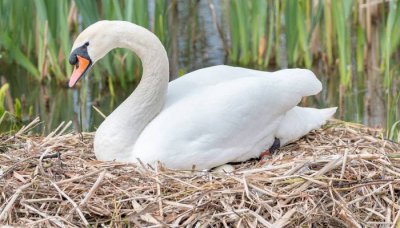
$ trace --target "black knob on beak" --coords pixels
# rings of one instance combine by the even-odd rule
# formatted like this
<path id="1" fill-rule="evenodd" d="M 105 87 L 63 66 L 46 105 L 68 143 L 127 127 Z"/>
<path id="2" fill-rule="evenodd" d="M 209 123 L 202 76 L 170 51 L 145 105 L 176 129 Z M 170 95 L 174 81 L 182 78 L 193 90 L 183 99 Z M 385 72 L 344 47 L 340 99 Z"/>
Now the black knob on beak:
<path id="1" fill-rule="evenodd" d="M 69 58 L 69 62 L 71 65 L 75 65 L 78 61 L 76 54 L 71 54 Z"/>

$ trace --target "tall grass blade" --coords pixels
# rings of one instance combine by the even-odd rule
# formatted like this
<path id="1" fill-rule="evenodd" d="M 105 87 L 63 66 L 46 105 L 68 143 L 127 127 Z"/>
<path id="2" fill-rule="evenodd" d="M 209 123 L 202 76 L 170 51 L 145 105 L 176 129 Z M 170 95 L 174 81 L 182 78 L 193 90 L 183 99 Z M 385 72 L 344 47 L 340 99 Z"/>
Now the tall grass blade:
<path id="1" fill-rule="evenodd" d="M 348 21 L 353 0 L 336 0 L 331 2 L 332 6 L 332 15 L 335 19 L 333 25 L 334 23 L 334 28 L 336 36 L 338 42 L 339 62 L 339 68 L 341 85 L 345 86 L 345 88 L 351 88 L 351 69 L 350 71 L 351 64 L 350 60 L 351 50 L 349 42 L 349 38 L 350 32 Z"/>
<path id="2" fill-rule="evenodd" d="M 3 116 L 5 112 L 5 99 L 6 93 L 9 88 L 9 84 L 7 83 L 6 83 L 0 87 L 0 116 Z"/>

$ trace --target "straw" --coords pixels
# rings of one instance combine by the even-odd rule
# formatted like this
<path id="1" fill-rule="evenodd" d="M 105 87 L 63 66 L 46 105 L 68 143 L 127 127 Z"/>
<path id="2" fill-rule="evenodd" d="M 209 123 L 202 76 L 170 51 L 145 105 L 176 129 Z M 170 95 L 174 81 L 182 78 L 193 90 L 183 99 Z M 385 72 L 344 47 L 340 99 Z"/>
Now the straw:
<path id="1" fill-rule="evenodd" d="M 65 124 L 46 137 L 32 135 L 27 128 L 13 136 L 1 135 L 0 147 L 5 149 L 0 155 L 0 223 L 18 226 L 55 226 L 59 227 L 82 226 L 120 226 L 181 227 L 209 226 L 214 227 L 291 227 L 306 226 L 343 227 L 398 226 L 400 214 L 400 147 L 398 143 L 380 138 L 381 131 L 360 125 L 336 121 L 332 121 L 322 129 L 310 133 L 296 142 L 279 149 L 278 153 L 262 164 L 255 160 L 234 164 L 235 172 L 198 171 L 194 170 L 181 171 L 171 170 L 159 164 L 150 168 L 145 164 L 130 164 L 96 161 L 92 147 L 94 133 L 66 133 Z"/>

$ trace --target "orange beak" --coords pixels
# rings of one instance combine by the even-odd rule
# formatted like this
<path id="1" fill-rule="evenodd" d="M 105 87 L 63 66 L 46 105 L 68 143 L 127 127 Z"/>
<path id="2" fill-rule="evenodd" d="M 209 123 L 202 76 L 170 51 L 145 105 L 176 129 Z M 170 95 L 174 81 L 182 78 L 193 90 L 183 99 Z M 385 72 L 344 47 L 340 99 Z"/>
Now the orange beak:
<path id="1" fill-rule="evenodd" d="M 69 87 L 73 87 L 81 77 L 85 74 L 88 69 L 90 65 L 90 60 L 87 59 L 78 55 L 77 56 L 78 61 L 76 65 L 75 63 L 74 69 L 70 78 L 69 83 Z"/>

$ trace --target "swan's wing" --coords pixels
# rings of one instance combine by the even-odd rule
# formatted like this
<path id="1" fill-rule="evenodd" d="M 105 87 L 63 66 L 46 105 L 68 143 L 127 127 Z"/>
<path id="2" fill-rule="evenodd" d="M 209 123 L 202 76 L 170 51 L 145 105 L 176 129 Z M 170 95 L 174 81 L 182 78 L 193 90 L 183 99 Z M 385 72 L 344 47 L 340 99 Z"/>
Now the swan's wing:
<path id="1" fill-rule="evenodd" d="M 224 65 L 215 66 L 204 68 L 188 73 L 169 83 L 167 98 L 165 106 L 166 107 L 176 102 L 180 99 L 196 91 L 205 87 L 227 82 L 233 80 L 240 78 L 250 77 L 265 76 L 271 72 L 260 71 L 243 68 L 239 67 L 235 67 Z"/>
<path id="2" fill-rule="evenodd" d="M 145 162 L 163 161 L 168 166 L 174 168 L 190 168 L 194 163 L 199 168 L 209 168 L 229 162 L 258 156 L 261 151 L 269 147 L 273 140 L 279 125 L 286 112 L 290 110 L 300 101 L 302 97 L 318 93 L 321 89 L 321 84 L 311 71 L 298 69 L 290 69 L 280 71 L 261 77 L 241 77 L 214 85 L 206 86 L 178 99 L 167 107 L 144 129 L 135 145 L 132 161 L 136 161 L 136 156 Z"/>
<path id="3" fill-rule="evenodd" d="M 270 72 L 254 70 L 250 69 L 225 65 L 218 65 L 199 69 L 194 71 L 186 74 L 175 80 L 171 82 L 173 84 L 169 86 L 176 86 L 190 82 L 193 86 L 200 87 L 204 86 L 213 85 L 235 79 L 254 76 L 259 76 L 263 75 L 272 74 Z"/>

